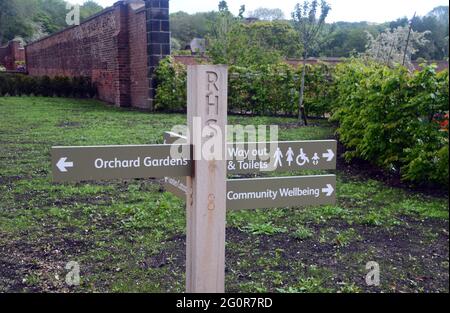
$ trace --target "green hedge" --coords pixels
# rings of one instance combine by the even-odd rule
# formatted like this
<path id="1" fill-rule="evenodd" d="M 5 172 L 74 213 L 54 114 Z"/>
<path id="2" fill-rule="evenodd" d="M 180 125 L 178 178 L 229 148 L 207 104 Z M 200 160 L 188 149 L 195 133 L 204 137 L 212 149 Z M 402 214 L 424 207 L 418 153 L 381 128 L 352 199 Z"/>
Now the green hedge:
<path id="1" fill-rule="evenodd" d="M 301 71 L 301 67 L 297 69 L 284 63 L 271 65 L 257 66 L 245 68 L 233 66 L 229 68 L 229 80 L 228 84 L 229 92 L 229 110 L 234 113 L 258 115 L 280 115 L 297 116 L 298 107 Z M 181 112 L 186 110 L 186 66 L 175 62 L 172 57 L 168 57 L 162 61 L 157 71 L 157 78 L 158 84 L 155 108 L 160 111 Z M 305 103 L 308 115 L 321 116 L 331 111 L 332 95 L 329 88 L 323 88 L 324 84 L 329 85 L 332 81 L 332 68 L 324 64 L 314 66 L 308 66 L 306 81 Z"/>
<path id="2" fill-rule="evenodd" d="M 92 83 L 90 78 L 86 77 L 75 77 L 71 78 L 65 77 L 57 77 L 51 78 L 47 76 L 39 77 L 34 77 L 21 74 L 0 73 L 0 96 L 21 96 L 30 95 L 50 97 L 54 96 L 63 97 L 68 97 L 83 98 L 96 96 L 97 92 L 96 86 Z"/>
<path id="3" fill-rule="evenodd" d="M 390 68 L 374 63 L 366 64 L 358 59 L 336 66 L 334 84 L 335 99 L 333 119 L 339 123 L 338 133 L 341 141 L 347 148 L 345 155 L 347 159 L 358 157 L 372 162 L 390 171 L 400 173 L 404 180 L 418 183 L 431 182 L 449 185 L 448 155 L 448 131 L 442 127 L 443 119 L 448 119 L 449 102 L 449 79 L 448 70 L 437 74 L 433 66 L 427 66 L 422 71 L 411 74 L 403 67 Z"/>
<path id="4" fill-rule="evenodd" d="M 429 182 L 449 185 L 448 155 L 448 128 L 441 126 L 448 123 L 448 110 L 449 90 L 448 70 L 437 74 L 433 66 L 424 67 L 422 71 L 411 74 L 403 67 L 390 68 L 376 63 L 365 63 L 357 58 L 333 67 L 323 64 L 308 66 L 306 78 L 305 104 L 308 115 L 322 116 L 326 113 L 332 113 L 332 119 L 339 124 L 337 133 L 348 151 L 344 154 L 348 160 L 357 157 L 369 161 L 387 170 L 400 174 L 404 180 L 416 183 Z M 262 115 L 289 115 L 296 116 L 300 85 L 301 68 L 296 69 L 284 63 L 246 68 L 233 66 L 229 68 L 229 110 L 234 113 Z M 172 58 L 167 58 L 161 64 L 157 73 L 159 86 L 157 90 L 156 109 L 163 111 L 186 111 L 186 69 L 184 65 L 174 63 Z"/>

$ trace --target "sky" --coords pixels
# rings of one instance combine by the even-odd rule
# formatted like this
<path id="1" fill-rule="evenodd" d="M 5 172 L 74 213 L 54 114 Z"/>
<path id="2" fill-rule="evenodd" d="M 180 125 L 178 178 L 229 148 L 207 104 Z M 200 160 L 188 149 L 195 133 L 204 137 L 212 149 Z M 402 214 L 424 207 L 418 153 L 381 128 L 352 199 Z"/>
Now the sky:
<path id="1" fill-rule="evenodd" d="M 435 7 L 442 5 L 448 5 L 448 0 L 328 0 L 332 8 L 332 10 L 327 20 L 328 22 L 345 21 L 351 22 L 366 21 L 376 23 L 380 23 L 395 20 L 402 17 L 407 17 L 412 18 L 415 12 L 421 16 L 425 15 Z M 281 8 L 285 13 L 286 17 L 289 17 L 296 3 L 304 1 L 302 0 L 284 0 L 280 1 L 268 0 L 228 0 L 227 2 L 231 11 L 236 15 L 239 11 L 240 5 L 245 5 L 247 13 L 260 7 L 275 8 Z M 184 11 L 190 13 L 217 10 L 219 0 L 170 0 L 170 12 Z M 118 0 L 95 0 L 103 6 L 110 6 Z M 73 3 L 83 3 L 85 0 L 68 0 Z"/>

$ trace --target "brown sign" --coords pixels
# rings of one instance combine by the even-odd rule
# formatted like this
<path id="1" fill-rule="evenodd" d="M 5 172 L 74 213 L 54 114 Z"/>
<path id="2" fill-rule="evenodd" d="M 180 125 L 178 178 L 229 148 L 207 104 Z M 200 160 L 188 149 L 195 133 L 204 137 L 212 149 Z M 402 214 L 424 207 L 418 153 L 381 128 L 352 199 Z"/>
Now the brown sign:
<path id="1" fill-rule="evenodd" d="M 231 143 L 227 144 L 227 168 L 228 174 L 236 175 L 260 172 L 314 170 L 332 170 L 336 169 L 336 164 L 337 140 L 318 140 L 316 141 L 298 141 L 276 142 L 242 143 Z M 178 144 L 186 142 L 186 137 L 170 132 L 166 132 L 164 136 L 165 143 L 170 144 L 176 143 Z"/>
<path id="2" fill-rule="evenodd" d="M 227 209 L 246 209 L 269 208 L 302 207 L 324 205 L 333 205 L 336 201 L 336 175 L 324 175 L 322 176 L 285 177 L 253 179 L 244 179 L 228 180 L 227 187 Z"/>
<path id="3" fill-rule="evenodd" d="M 166 176 L 176 177 L 189 176 L 192 174 L 190 156 L 190 151 L 186 145 L 182 145 L 175 147 L 168 145 L 140 145 L 136 146 L 103 146 L 81 147 L 52 147 L 52 156 L 53 178 L 54 182 L 74 182 L 92 180 L 129 179 L 138 178 L 158 178 Z M 172 149 L 176 149 L 179 155 L 173 158 L 171 154 Z"/>
<path id="4" fill-rule="evenodd" d="M 302 141 L 280 142 L 242 143 L 227 144 L 227 150 L 228 160 L 227 164 L 228 174 L 244 174 L 258 172 L 314 170 L 331 170 L 336 169 L 336 160 L 337 142 L 334 140 L 319 140 L 317 141 Z"/>
<path id="5" fill-rule="evenodd" d="M 240 179 L 228 180 L 227 185 L 227 209 L 233 209 L 279 208 L 288 207 L 301 207 L 317 205 L 335 204 L 336 200 L 336 177 L 333 175 L 325 175 L 323 176 L 313 176 L 274 178 L 246 179 Z M 186 178 L 166 178 L 165 183 L 167 191 L 172 193 L 179 198 L 185 200 L 187 188 Z"/>

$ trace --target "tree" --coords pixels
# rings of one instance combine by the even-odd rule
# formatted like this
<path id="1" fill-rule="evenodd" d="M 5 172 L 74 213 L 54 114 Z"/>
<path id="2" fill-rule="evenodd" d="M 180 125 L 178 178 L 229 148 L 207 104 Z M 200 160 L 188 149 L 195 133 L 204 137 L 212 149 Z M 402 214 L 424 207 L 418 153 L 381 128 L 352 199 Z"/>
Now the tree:
<path id="1" fill-rule="evenodd" d="M 300 125 L 308 125 L 304 103 L 305 77 L 307 68 L 306 65 L 309 51 L 319 44 L 319 40 L 323 26 L 331 8 L 325 0 L 321 0 L 320 7 L 320 13 L 318 16 L 319 5 L 318 0 L 313 0 L 312 2 L 306 1 L 302 4 L 304 5 L 297 4 L 293 13 L 292 14 L 294 25 L 298 32 L 299 39 L 303 46 L 303 65 L 300 90 L 298 119 Z"/>
<path id="2" fill-rule="evenodd" d="M 18 36 L 23 37 L 29 37 L 33 32 L 33 28 L 29 18 L 33 11 L 35 10 L 33 2 L 28 2 L 28 0 L 0 0 L 0 45 Z"/>
<path id="3" fill-rule="evenodd" d="M 238 16 L 239 19 L 243 19 L 244 18 L 244 14 L 246 10 L 246 6 L 245 5 L 241 5 Z"/>
<path id="4" fill-rule="evenodd" d="M 219 8 L 219 12 L 229 12 L 229 10 L 227 2 L 223 0 L 224 1 L 220 1 L 218 6 Z"/>
<path id="5" fill-rule="evenodd" d="M 388 29 L 375 38 L 372 34 L 368 34 L 368 39 L 369 41 L 365 55 L 370 58 L 380 63 L 382 63 L 388 66 L 392 66 L 396 64 L 403 64 L 411 70 L 415 69 L 410 58 L 418 51 L 418 47 L 426 45 L 429 41 L 425 38 L 428 32 L 419 33 L 421 32 L 410 31 L 409 26 L 400 26 L 393 30 Z M 405 63 L 402 61 L 405 57 Z M 409 35 L 409 44 L 408 41 L 408 33 Z"/>
<path id="6" fill-rule="evenodd" d="M 171 36 L 177 39 L 180 43 L 182 48 L 183 48 L 190 44 L 191 40 L 194 38 L 205 38 L 211 30 L 213 25 L 216 23 L 218 12 L 214 12 L 196 13 L 191 15 L 185 12 L 177 12 L 171 14 L 170 17 Z"/>
<path id="7" fill-rule="evenodd" d="M 261 7 L 255 10 L 256 11 L 249 12 L 249 17 L 261 19 L 260 20 L 272 21 L 277 20 L 283 20 L 285 17 L 284 12 L 280 9 L 279 8 L 273 9 L 265 8 Z"/>
<path id="8" fill-rule="evenodd" d="M 17 37 L 25 38 L 25 41 L 33 41 L 50 34 L 63 29 L 67 27 L 66 18 L 67 13 L 65 0 L 0 0 L 0 44 Z M 80 8 L 81 19 L 85 19 L 103 9 L 94 0 L 87 0 Z"/>
<path id="9" fill-rule="evenodd" d="M 84 3 L 80 8 L 80 17 L 81 21 L 85 20 L 91 16 L 103 10 L 103 7 L 98 4 L 94 1 L 93 0 L 89 0 L 85 2 Z"/>
<path id="10" fill-rule="evenodd" d="M 236 17 L 230 12 L 225 9 L 218 13 L 216 22 L 214 23 L 208 36 L 208 53 L 215 64 L 225 64 L 241 66 L 249 66 L 275 63 L 281 60 L 282 53 L 277 48 L 282 45 L 276 40 L 283 37 L 282 32 L 288 32 L 290 27 L 279 27 L 280 32 L 276 34 L 271 32 L 268 27 L 259 23 L 244 24 L 240 17 Z M 260 22 L 263 23 L 271 23 L 269 22 Z"/>

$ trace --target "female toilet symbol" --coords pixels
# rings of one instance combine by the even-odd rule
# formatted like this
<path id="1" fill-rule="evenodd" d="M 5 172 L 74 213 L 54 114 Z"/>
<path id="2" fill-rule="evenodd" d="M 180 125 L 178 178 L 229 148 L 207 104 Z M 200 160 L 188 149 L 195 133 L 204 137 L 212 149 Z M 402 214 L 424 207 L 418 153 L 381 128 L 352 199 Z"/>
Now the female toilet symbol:
<path id="1" fill-rule="evenodd" d="M 277 150 L 274 155 L 275 161 L 275 162 L 274 166 L 277 167 L 279 163 L 280 168 L 281 166 L 282 168 L 282 164 L 281 160 L 283 157 L 283 155 L 279 147 L 278 146 Z"/>
<path id="2" fill-rule="evenodd" d="M 287 161 L 289 165 L 290 167 L 293 161 L 294 161 L 294 157 L 295 155 L 291 147 L 290 146 L 287 152 Z"/>

